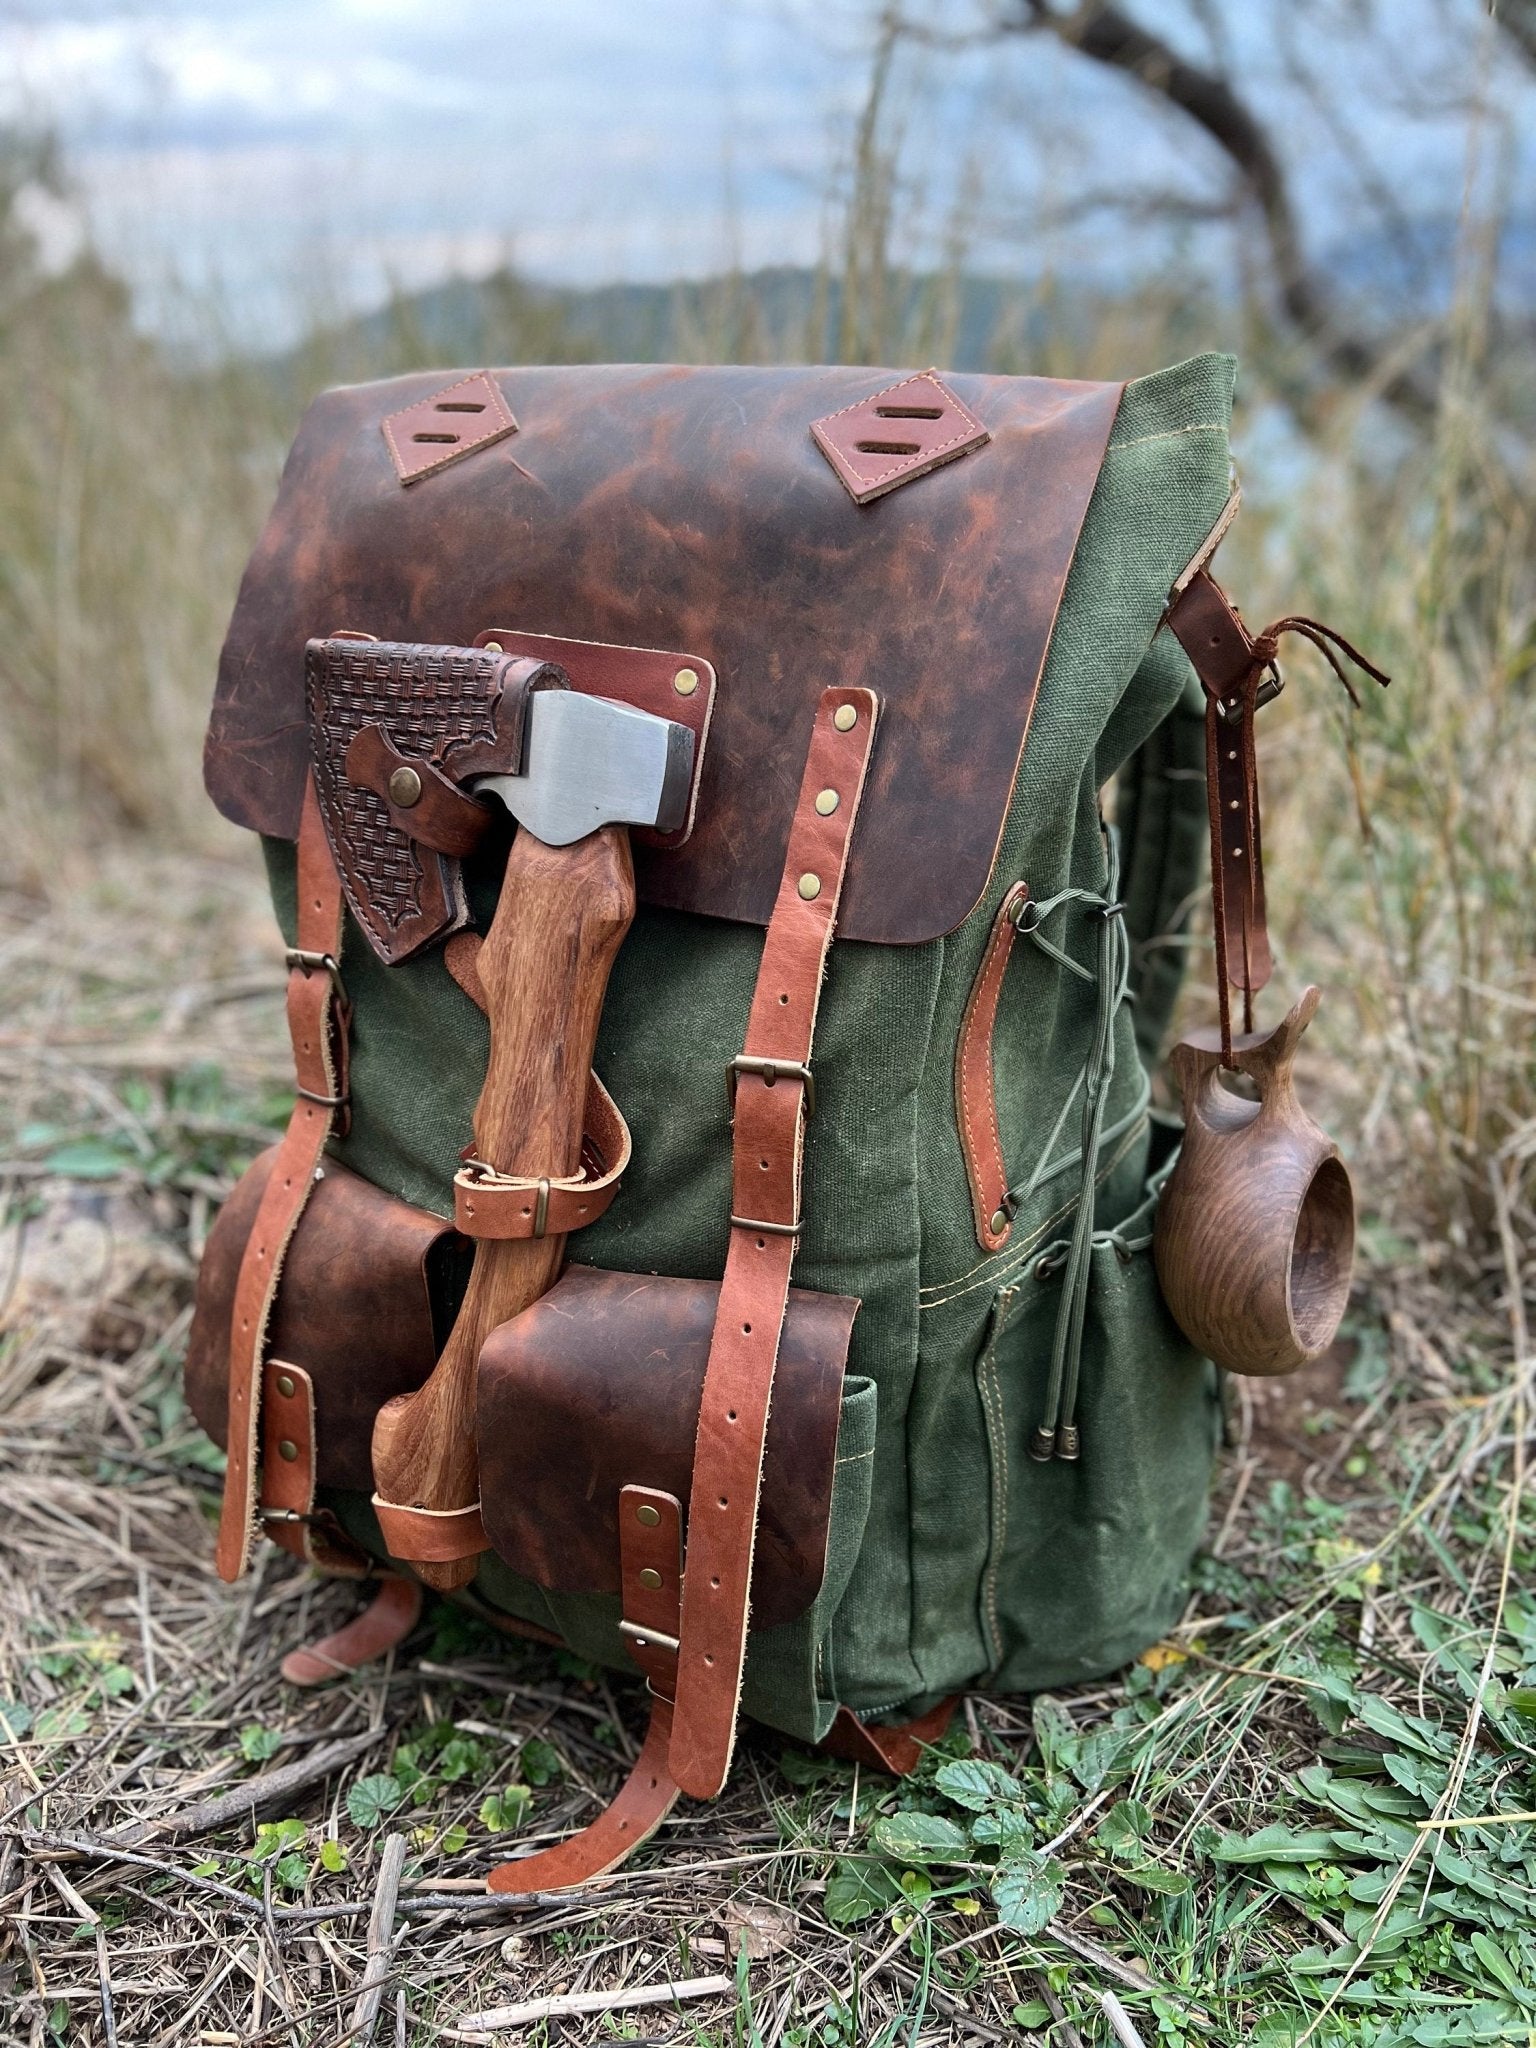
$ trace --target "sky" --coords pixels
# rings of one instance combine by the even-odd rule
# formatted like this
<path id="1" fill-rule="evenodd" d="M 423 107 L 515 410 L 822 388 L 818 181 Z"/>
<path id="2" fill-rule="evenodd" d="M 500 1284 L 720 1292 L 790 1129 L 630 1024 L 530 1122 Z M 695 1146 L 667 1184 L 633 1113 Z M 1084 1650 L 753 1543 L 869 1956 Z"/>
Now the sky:
<path id="1" fill-rule="evenodd" d="M 57 134 L 76 189 L 66 205 L 31 191 L 21 209 L 48 257 L 62 263 L 88 228 L 110 265 L 131 282 L 149 324 L 172 324 L 182 290 L 217 286 L 231 318 L 268 338 L 324 303 L 347 309 L 453 275 L 483 275 L 510 260 L 531 277 L 569 284 L 707 274 L 733 263 L 814 262 L 823 251 L 868 74 L 872 0 L 0 0 L 0 118 Z M 928 261 L 963 217 L 971 263 L 992 270 L 1134 262 L 1153 253 L 1147 228 L 1081 204 L 1085 194 L 1138 192 L 1156 203 L 1172 191 L 1198 209 L 1222 191 L 1219 158 L 1136 90 L 1043 38 L 908 56 L 892 81 L 891 114 L 903 137 L 908 254 Z M 1200 57 L 1215 23 L 1255 103 L 1285 107 L 1279 129 L 1312 233 L 1322 241 L 1354 232 L 1364 218 L 1362 164 L 1407 214 L 1454 216 L 1465 184 L 1468 142 L 1463 90 L 1477 73 L 1520 137 L 1502 173 L 1536 183 L 1536 86 L 1490 47 L 1476 0 L 1313 0 L 1311 41 L 1297 35 L 1294 0 L 1138 0 L 1142 16 Z M 908 12 L 959 33 L 986 14 L 988 0 L 910 0 Z M 1321 100 L 1295 89 L 1297 63 L 1317 76 Z"/>

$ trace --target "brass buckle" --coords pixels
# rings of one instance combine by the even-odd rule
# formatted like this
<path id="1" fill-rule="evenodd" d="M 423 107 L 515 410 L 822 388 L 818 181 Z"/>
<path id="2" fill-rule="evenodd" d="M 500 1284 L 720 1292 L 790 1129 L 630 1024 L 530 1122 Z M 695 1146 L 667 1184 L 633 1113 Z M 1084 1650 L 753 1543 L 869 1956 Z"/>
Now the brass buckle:
<path id="1" fill-rule="evenodd" d="M 1260 710 L 1277 699 L 1283 693 L 1285 682 L 1277 663 L 1272 661 L 1268 666 L 1266 674 L 1255 695 L 1255 711 Z M 1240 697 L 1233 708 L 1228 708 L 1229 699 L 1214 695 L 1213 700 L 1217 717 L 1222 723 L 1232 725 L 1241 724 L 1243 716 Z"/>
<path id="2" fill-rule="evenodd" d="M 771 1087 L 781 1077 L 799 1079 L 803 1084 L 806 1117 L 814 1114 L 816 1103 L 815 1081 L 811 1070 L 807 1064 L 741 1053 L 728 1063 L 727 1072 L 728 1101 L 734 1114 L 738 1077 L 742 1072 L 755 1074 Z"/>
<path id="3" fill-rule="evenodd" d="M 337 960 L 331 953 L 295 948 L 285 951 L 285 962 L 290 970 L 297 968 L 307 975 L 314 971 L 324 971 L 329 975 L 335 1000 L 343 1007 L 350 1007 Z"/>

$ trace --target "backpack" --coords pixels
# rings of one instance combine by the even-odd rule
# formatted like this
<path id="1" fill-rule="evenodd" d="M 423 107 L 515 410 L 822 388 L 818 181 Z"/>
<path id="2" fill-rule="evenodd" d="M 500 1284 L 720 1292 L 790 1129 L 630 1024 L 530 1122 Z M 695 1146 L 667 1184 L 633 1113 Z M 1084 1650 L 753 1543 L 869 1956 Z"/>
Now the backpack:
<path id="1" fill-rule="evenodd" d="M 298 1096 L 287 1134 L 242 1179 L 209 1237 L 185 1366 L 192 1409 L 229 1454 L 218 1566 L 237 1577 L 257 1531 L 326 1571 L 379 1578 L 374 1605 L 284 1667 L 300 1683 L 334 1675 L 401 1640 L 432 1584 L 499 1625 L 648 1679 L 650 1733 L 618 1800 L 578 1837 L 499 1868 L 493 1889 L 550 1890 L 610 1869 L 686 1794 L 720 1791 L 741 1715 L 890 1770 L 910 1767 L 965 1688 L 1021 1693 L 1097 1677 L 1132 1659 L 1178 1618 L 1222 1424 L 1219 1378 L 1164 1305 L 1153 1254 L 1154 1216 L 1179 1132 L 1150 1102 L 1209 846 L 1205 771 L 1214 699 L 1185 654 L 1221 638 L 1161 630 L 1194 587 L 1236 638 L 1250 731 L 1274 645 L 1247 635 L 1204 566 L 1230 518 L 1231 359 L 1210 354 L 1126 385 L 843 368 L 558 367 L 412 376 L 323 394 L 305 417 L 234 609 L 207 740 L 206 784 L 223 814 L 260 835 L 287 955 Z M 614 824 L 553 852 L 473 791 L 478 776 L 521 776 L 562 719 L 577 787 L 603 775 L 572 698 L 668 720 L 667 800 L 628 836 Z M 1227 892 L 1226 959 L 1250 997 L 1263 894 Z M 531 983 L 553 977 L 565 1006 L 530 1024 Z"/>

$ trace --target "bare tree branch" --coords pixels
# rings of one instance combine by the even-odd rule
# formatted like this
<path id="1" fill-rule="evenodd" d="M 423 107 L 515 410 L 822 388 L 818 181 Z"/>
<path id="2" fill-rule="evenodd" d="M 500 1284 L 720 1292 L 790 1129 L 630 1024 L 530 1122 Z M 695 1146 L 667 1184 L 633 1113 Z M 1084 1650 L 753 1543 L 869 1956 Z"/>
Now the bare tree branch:
<path id="1" fill-rule="evenodd" d="M 1227 77 L 1182 57 L 1167 41 L 1106 0 L 1087 0 L 1063 12 L 1044 0 L 1017 0 L 1017 11 L 998 18 L 998 32 L 1018 34 L 1046 29 L 1088 59 L 1131 77 L 1189 119 L 1223 152 L 1263 223 L 1273 279 L 1284 315 L 1332 371 L 1355 381 L 1383 374 L 1382 395 L 1419 420 L 1431 413 L 1433 401 L 1416 377 L 1404 370 L 1383 370 L 1383 348 L 1353 330 L 1339 314 L 1327 283 L 1307 262 L 1284 168 L 1262 124 Z M 1529 10 L 1536 25 L 1536 0 L 1516 0 Z"/>

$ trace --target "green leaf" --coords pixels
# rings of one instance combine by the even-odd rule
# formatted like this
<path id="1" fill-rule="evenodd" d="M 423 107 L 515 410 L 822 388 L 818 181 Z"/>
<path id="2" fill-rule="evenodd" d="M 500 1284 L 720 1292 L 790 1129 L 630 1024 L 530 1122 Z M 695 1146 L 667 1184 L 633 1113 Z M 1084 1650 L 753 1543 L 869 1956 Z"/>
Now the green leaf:
<path id="1" fill-rule="evenodd" d="M 994 1805 L 1018 1805 L 1023 1803 L 1024 1789 L 1017 1779 L 996 1763 L 976 1758 L 960 1758 L 947 1761 L 936 1772 L 934 1782 L 937 1789 L 954 1803 L 970 1811 L 979 1813 Z"/>
<path id="2" fill-rule="evenodd" d="M 118 1177 L 133 1161 L 133 1156 L 103 1138 L 86 1136 L 62 1144 L 49 1153 L 42 1162 L 47 1171 L 64 1177 L 83 1180 L 103 1180 Z"/>
<path id="3" fill-rule="evenodd" d="M 1273 1824 L 1246 1838 L 1225 1833 L 1210 1852 L 1215 1861 L 1230 1863 L 1311 1863 L 1323 1861 L 1334 1852 L 1335 1838 L 1331 1832 L 1322 1830 L 1292 1831 L 1279 1824 Z"/>
<path id="4" fill-rule="evenodd" d="M 0 1746 L 18 1742 L 27 1734 L 32 1724 L 32 1711 L 23 1703 L 6 1698 L 0 1698 Z"/>
<path id="5" fill-rule="evenodd" d="M 1115 1805 L 1105 1817 L 1095 1837 L 1098 1844 L 1112 1855 L 1122 1859 L 1134 1859 L 1140 1857 L 1144 1840 L 1151 1828 L 1153 1816 L 1145 1805 L 1136 1800 L 1122 1800 Z"/>
<path id="6" fill-rule="evenodd" d="M 358 1828 L 367 1829 L 377 1826 L 383 1818 L 399 1806 L 405 1796 L 403 1787 L 394 1776 L 387 1774 L 374 1774 L 356 1781 L 348 1790 L 346 1802 L 349 1817 Z"/>
<path id="7" fill-rule="evenodd" d="M 1066 1871 L 1059 1862 L 1033 1855 L 1001 1865 L 990 1887 L 1001 1924 L 1026 1935 L 1035 1935 L 1042 1931 L 1060 1908 L 1065 1893 Z"/>
<path id="8" fill-rule="evenodd" d="M 507 1831 L 521 1824 L 531 1803 L 532 1793 L 526 1785 L 512 1784 L 502 1789 L 500 1793 L 490 1793 L 481 1803 L 478 1816 L 483 1826 L 494 1832 Z"/>
<path id="9" fill-rule="evenodd" d="M 1474 1931 L 1470 1937 L 1470 1945 L 1483 1965 L 1498 1984 L 1513 1996 L 1522 2001 L 1529 1996 L 1516 1977 L 1504 1952 L 1482 1932 Z"/>
<path id="10" fill-rule="evenodd" d="M 827 1886 L 824 1903 L 827 1918 L 840 1927 L 853 1925 L 880 1914 L 896 1899 L 902 1896 L 896 1880 L 888 1870 L 879 1865 L 861 1861 L 844 1861 L 835 1867 Z"/>
<path id="11" fill-rule="evenodd" d="M 137 1677 L 131 1668 L 114 1662 L 101 1673 L 98 1683 L 102 1691 L 111 1697 L 118 1697 L 137 1688 Z"/>
<path id="12" fill-rule="evenodd" d="M 1454 1746 L 1450 1739 L 1430 1723 L 1417 1717 L 1405 1716 L 1378 1695 L 1366 1693 L 1357 1702 L 1357 1716 L 1372 1732 L 1433 1760 L 1451 1757 Z"/>
<path id="13" fill-rule="evenodd" d="M 1192 1881 L 1187 1874 L 1155 1865 L 1145 1864 L 1123 1872 L 1126 1881 L 1141 1890 L 1167 1896 L 1182 1896 L 1191 1889 Z"/>
<path id="14" fill-rule="evenodd" d="M 454 1783 L 484 1766 L 484 1753 L 479 1743 L 470 1738 L 457 1735 L 444 1745 L 438 1756 L 436 1766 L 437 1773 L 443 1782 Z"/>
<path id="15" fill-rule="evenodd" d="M 281 1737 L 277 1732 L 263 1727 L 258 1724 L 249 1724 L 241 1729 L 239 1737 L 240 1748 L 246 1760 L 254 1763 L 266 1761 L 274 1755 L 281 1745 Z"/>
<path id="16" fill-rule="evenodd" d="M 1026 2004 L 1016 2005 L 1012 2010 L 1012 2020 L 1022 2029 L 1037 2029 L 1048 2025 L 1053 2017 L 1048 2007 L 1041 2001 L 1032 2001 Z"/>
<path id="17" fill-rule="evenodd" d="M 975 1843 L 997 1846 L 1004 1861 L 1026 1854 L 1034 1846 L 1035 1830 L 1028 1816 L 1016 1810 L 1001 1809 L 976 1816 L 971 1825 L 971 1836 Z"/>
<path id="18" fill-rule="evenodd" d="M 970 1844 L 967 1835 L 954 1823 L 940 1816 L 917 1812 L 902 1812 L 879 1819 L 872 1830 L 872 1842 L 882 1853 L 904 1862 L 961 1862 L 969 1860 Z"/>
<path id="19" fill-rule="evenodd" d="M 274 1867 L 274 1882 L 289 1890 L 298 1891 L 303 1889 L 309 1874 L 309 1867 L 304 1857 L 297 1854 L 290 1854 L 280 1857 Z"/>
<path id="20" fill-rule="evenodd" d="M 443 1832 L 439 1846 L 442 1854 L 450 1856 L 458 1855 L 468 1843 L 468 1830 L 462 1823 L 455 1823 Z"/>
<path id="21" fill-rule="evenodd" d="M 290 1817 L 278 1821 L 257 1823 L 253 1856 L 257 1860 L 265 1860 L 299 1848 L 304 1840 L 307 1825 L 298 1818 Z"/>
<path id="22" fill-rule="evenodd" d="M 340 1874 L 348 1868 L 348 1858 L 346 1850 L 340 1842 L 332 1838 L 328 1838 L 323 1842 L 320 1852 L 320 1862 L 324 1869 L 333 1874 Z"/>
<path id="23" fill-rule="evenodd" d="M 531 1786 L 542 1787 L 563 1775 L 564 1765 L 559 1753 L 549 1742 L 534 1737 L 524 1745 L 518 1756 L 518 1767 L 523 1778 Z"/>

